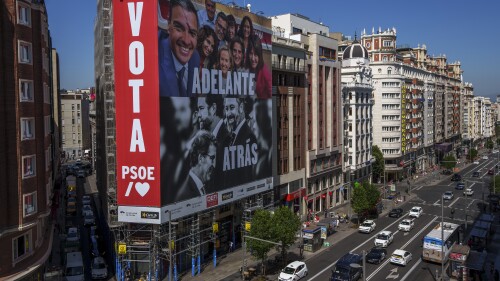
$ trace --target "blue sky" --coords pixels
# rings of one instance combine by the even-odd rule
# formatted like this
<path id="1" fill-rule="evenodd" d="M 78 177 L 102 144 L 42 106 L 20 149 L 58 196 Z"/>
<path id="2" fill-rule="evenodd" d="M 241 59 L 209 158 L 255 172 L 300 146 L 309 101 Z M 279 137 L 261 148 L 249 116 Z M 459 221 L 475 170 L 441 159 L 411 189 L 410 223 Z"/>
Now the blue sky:
<path id="1" fill-rule="evenodd" d="M 385 29 L 395 27 L 397 31 L 397 45 L 408 44 L 414 48 L 419 44 L 426 44 L 429 55 L 446 54 L 448 62 L 461 61 L 464 81 L 473 83 L 476 96 L 494 96 L 500 93 L 500 38 L 499 34 L 500 22 L 500 1 L 492 0 L 441 0 L 395 1 L 384 0 L 374 1 L 365 0 L 351 1 L 311 0 L 233 0 L 237 4 L 241 6 L 251 3 L 253 12 L 261 11 L 267 16 L 289 13 L 300 13 L 315 21 L 320 21 L 329 26 L 331 31 L 353 36 L 355 31 L 359 34 L 364 28 L 369 33 L 373 27 Z M 93 29 L 97 5 L 95 0 L 46 0 L 53 47 L 57 49 L 60 57 L 61 87 L 66 89 L 87 88 L 94 85 L 93 62 Z M 226 3 L 231 1 L 221 1 Z"/>

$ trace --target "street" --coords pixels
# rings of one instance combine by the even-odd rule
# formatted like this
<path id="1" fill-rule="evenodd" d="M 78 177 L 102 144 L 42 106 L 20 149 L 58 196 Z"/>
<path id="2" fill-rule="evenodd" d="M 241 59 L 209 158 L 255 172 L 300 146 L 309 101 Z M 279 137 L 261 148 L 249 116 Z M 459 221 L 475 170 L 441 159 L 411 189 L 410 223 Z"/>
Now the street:
<path id="1" fill-rule="evenodd" d="M 394 233 L 394 241 L 386 248 L 389 256 L 395 249 L 403 249 L 412 253 L 413 260 L 405 267 L 392 265 L 387 258 L 377 265 L 366 263 L 366 280 L 434 280 L 433 275 L 440 274 L 441 265 L 428 263 L 421 260 L 422 250 L 422 241 L 424 236 L 441 221 L 441 214 L 443 208 L 444 221 L 460 224 L 463 229 L 460 233 L 460 239 L 463 243 L 474 220 L 485 206 L 482 201 L 489 193 L 488 187 L 492 177 L 486 173 L 497 163 L 496 157 L 485 160 L 480 160 L 480 164 L 472 164 L 458 173 L 463 176 L 462 181 L 466 183 L 466 188 L 471 186 L 475 193 L 471 196 L 464 197 L 463 190 L 455 190 L 456 182 L 450 182 L 450 176 L 439 175 L 442 179 L 437 185 L 429 186 L 423 185 L 412 187 L 411 191 L 417 195 L 401 206 L 405 212 L 403 216 L 397 219 L 386 217 L 381 217 L 376 220 L 377 228 L 370 234 L 363 234 L 356 232 L 336 245 L 314 256 L 306 261 L 309 271 L 308 280 L 329 280 L 333 268 L 337 260 L 345 254 L 349 252 L 360 254 L 364 251 L 368 252 L 374 245 L 375 236 L 382 230 L 387 230 Z M 416 226 L 409 232 L 403 233 L 397 229 L 400 221 L 408 217 L 408 213 L 412 206 L 422 206 L 423 214 L 414 220 Z M 455 197 L 450 200 L 444 200 L 442 209 L 441 202 L 442 194 L 446 191 L 453 191 Z M 472 173 L 479 170 L 481 176 L 473 178 Z"/>

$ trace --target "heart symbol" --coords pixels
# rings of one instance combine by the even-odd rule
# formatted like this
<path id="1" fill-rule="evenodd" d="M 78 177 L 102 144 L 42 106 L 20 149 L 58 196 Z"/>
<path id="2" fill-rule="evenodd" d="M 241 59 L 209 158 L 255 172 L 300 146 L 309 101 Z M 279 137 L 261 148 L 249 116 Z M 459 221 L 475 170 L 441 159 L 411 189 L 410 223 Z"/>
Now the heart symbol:
<path id="1" fill-rule="evenodd" d="M 135 184 L 135 188 L 138 193 L 143 197 L 147 194 L 150 188 L 149 182 L 148 184 L 147 182 L 145 183 L 138 182 Z"/>

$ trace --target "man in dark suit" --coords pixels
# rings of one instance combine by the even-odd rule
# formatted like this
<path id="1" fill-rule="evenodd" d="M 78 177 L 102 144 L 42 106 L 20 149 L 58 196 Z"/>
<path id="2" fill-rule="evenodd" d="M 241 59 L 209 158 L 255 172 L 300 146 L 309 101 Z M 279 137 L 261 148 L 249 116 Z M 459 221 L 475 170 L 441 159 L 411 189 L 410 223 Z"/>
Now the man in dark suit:
<path id="1" fill-rule="evenodd" d="M 201 131 L 194 137 L 189 156 L 191 167 L 188 176 L 183 184 L 178 191 L 175 198 L 175 202 L 182 201 L 207 194 L 206 188 L 209 188 L 206 185 L 210 183 L 213 177 L 215 169 L 215 161 L 217 148 L 215 139 L 213 135 L 206 131 Z"/>
<path id="2" fill-rule="evenodd" d="M 194 6 L 190 0 L 170 0 L 170 18 L 168 26 L 168 36 L 161 32 L 159 36 L 158 56 L 159 58 L 159 80 L 160 96 L 183 97 L 195 96 L 192 92 L 192 86 L 194 71 L 194 67 L 199 67 L 200 58 L 196 48 L 197 44 L 198 22 L 197 12 Z"/>
<path id="3" fill-rule="evenodd" d="M 257 143 L 256 138 L 247 121 L 249 110 L 252 107 L 250 98 L 225 98 L 224 101 L 226 122 L 228 131 L 230 132 L 227 146 L 236 147 L 236 150 L 251 148 L 253 144 Z M 240 166 L 237 163 L 235 167 L 225 173 L 225 186 L 230 187 L 238 185 L 252 180 L 252 165 Z"/>

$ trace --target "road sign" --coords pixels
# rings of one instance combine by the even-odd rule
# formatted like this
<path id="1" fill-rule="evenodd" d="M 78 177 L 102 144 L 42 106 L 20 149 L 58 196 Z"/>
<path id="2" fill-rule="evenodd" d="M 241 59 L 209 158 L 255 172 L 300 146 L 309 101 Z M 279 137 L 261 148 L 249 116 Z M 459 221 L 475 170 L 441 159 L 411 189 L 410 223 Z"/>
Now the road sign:
<path id="1" fill-rule="evenodd" d="M 127 253 L 127 248 L 126 243 L 124 243 L 120 242 L 119 244 L 118 242 L 118 254 L 122 255 Z"/>
<path id="2" fill-rule="evenodd" d="M 213 230 L 213 233 L 217 233 L 219 230 L 219 226 L 217 222 L 214 222 L 212 226 Z"/>

